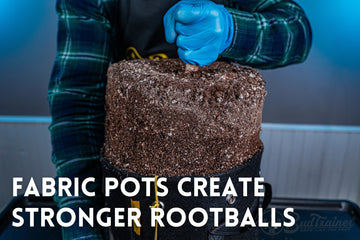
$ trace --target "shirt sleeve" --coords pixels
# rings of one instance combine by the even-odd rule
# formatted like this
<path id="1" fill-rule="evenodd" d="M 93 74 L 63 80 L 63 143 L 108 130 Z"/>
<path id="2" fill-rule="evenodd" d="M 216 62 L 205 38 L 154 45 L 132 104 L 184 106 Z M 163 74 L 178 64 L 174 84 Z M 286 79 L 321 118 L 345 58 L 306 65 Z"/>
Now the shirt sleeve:
<path id="1" fill-rule="evenodd" d="M 308 55 L 311 46 L 312 36 L 311 28 L 308 20 L 302 8 L 294 2 L 290 0 L 237 0 L 227 5 L 227 9 L 233 17 L 234 25 L 234 36 L 231 45 L 220 56 L 235 60 L 242 64 L 264 69 L 285 66 L 291 64 L 303 62 Z"/>
<path id="2" fill-rule="evenodd" d="M 103 200 L 101 189 L 100 150 L 103 144 L 104 128 L 104 100 L 107 68 L 110 62 L 110 38 L 111 27 L 101 1 L 95 0 L 57 0 L 56 6 L 58 17 L 57 53 L 48 89 L 48 98 L 52 119 L 49 129 L 51 134 L 52 148 L 52 160 L 56 166 L 58 177 L 67 177 L 72 179 L 78 177 L 80 181 L 87 177 L 95 177 L 96 181 L 89 190 L 96 192 L 96 197 L 88 197 L 80 192 L 80 196 L 64 197 L 55 196 L 55 200 L 60 208 L 67 207 L 72 209 L 77 213 L 80 206 L 86 213 L 89 208 L 97 208 L 102 206 Z M 91 227 L 87 225 L 81 228 L 76 227 L 76 222 L 73 227 L 63 229 L 63 239 L 103 239 L 103 233 L 100 227 Z"/>

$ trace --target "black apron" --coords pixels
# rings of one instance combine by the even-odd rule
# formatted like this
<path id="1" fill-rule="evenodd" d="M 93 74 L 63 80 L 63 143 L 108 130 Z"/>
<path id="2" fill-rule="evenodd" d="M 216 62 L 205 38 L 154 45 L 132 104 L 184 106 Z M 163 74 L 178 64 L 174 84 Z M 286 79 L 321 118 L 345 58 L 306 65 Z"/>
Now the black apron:
<path id="1" fill-rule="evenodd" d="M 163 17 L 169 8 L 178 2 L 177 0 L 119 0 L 119 6 L 111 6 L 116 7 L 117 12 L 112 21 L 116 23 L 115 25 L 113 42 L 114 48 L 113 57 L 113 61 L 116 62 L 122 59 L 137 59 L 148 58 L 152 59 L 169 58 L 176 58 L 178 57 L 176 44 L 170 44 L 166 42 L 165 37 L 163 21 Z M 214 2 L 223 4 L 224 0 L 216 0 Z"/>

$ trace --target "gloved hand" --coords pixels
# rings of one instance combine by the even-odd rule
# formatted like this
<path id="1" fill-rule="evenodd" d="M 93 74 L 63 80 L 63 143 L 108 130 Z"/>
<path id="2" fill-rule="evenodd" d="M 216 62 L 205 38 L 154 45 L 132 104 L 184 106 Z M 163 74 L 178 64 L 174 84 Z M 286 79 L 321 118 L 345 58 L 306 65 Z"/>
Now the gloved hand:
<path id="1" fill-rule="evenodd" d="M 176 43 L 178 47 L 178 54 L 181 60 L 187 63 L 194 64 L 201 66 L 208 65 L 215 61 L 218 57 L 231 43 L 233 36 L 233 18 L 223 5 L 217 4 L 209 0 L 182 0 L 170 8 L 164 16 L 165 37 L 167 42 L 172 43 Z"/>

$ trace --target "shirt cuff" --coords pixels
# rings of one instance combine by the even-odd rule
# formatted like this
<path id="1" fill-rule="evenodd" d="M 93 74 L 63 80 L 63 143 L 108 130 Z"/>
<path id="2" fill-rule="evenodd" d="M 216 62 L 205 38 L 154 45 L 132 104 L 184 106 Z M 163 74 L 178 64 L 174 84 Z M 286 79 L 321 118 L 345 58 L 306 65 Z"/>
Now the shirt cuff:
<path id="1" fill-rule="evenodd" d="M 234 35 L 232 41 L 230 45 L 220 56 L 232 59 L 235 59 L 239 61 L 246 61 L 252 54 L 256 54 L 256 49 L 254 49 L 256 45 L 257 37 L 257 22 L 253 14 L 243 11 L 237 10 L 230 8 L 226 8 L 231 15 L 234 23 Z"/>

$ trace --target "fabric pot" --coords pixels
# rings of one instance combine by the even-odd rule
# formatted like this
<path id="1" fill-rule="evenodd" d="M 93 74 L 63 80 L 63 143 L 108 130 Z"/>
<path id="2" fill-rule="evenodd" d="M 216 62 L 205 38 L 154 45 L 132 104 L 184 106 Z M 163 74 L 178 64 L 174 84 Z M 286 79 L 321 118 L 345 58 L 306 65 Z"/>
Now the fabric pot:
<path id="1" fill-rule="evenodd" d="M 243 183 L 238 181 L 238 177 L 259 177 L 259 174 L 262 151 L 260 151 L 243 164 L 227 171 L 215 174 L 203 176 L 208 180 L 212 177 L 220 177 L 219 187 L 220 191 L 224 188 L 230 176 L 238 195 L 235 199 L 230 196 L 218 197 L 209 197 L 209 183 L 206 189 L 208 197 L 183 197 L 177 190 L 177 184 L 182 177 L 167 177 L 167 182 L 163 183 L 169 189 L 169 193 L 164 197 L 158 197 L 166 214 L 167 210 L 176 207 L 183 209 L 188 214 L 194 208 L 199 207 L 207 210 L 209 218 L 206 225 L 202 227 L 193 227 L 188 220 L 180 227 L 172 227 L 167 222 L 165 217 L 162 219 L 165 227 L 151 227 L 150 208 L 155 202 L 154 192 L 151 193 L 151 197 L 146 197 L 146 188 L 145 183 L 140 181 L 143 176 L 120 169 L 116 167 L 105 159 L 102 159 L 103 177 L 114 177 L 121 180 L 127 177 L 133 177 L 139 180 L 141 185 L 139 194 L 132 198 L 125 197 L 122 193 L 119 188 L 112 191 L 110 197 L 107 197 L 106 202 L 107 206 L 111 208 L 127 208 L 134 207 L 132 203 L 137 202 L 141 211 L 140 221 L 141 225 L 140 229 L 131 227 L 112 228 L 112 232 L 116 240 L 122 239 L 139 240 L 147 240 L 153 239 L 157 231 L 157 240 L 181 240 L 185 239 L 190 240 L 220 240 L 243 239 L 257 239 L 257 228 L 224 227 L 225 210 L 219 214 L 219 226 L 214 228 L 214 214 L 208 211 L 211 208 L 237 208 L 240 221 L 249 207 L 255 218 L 259 204 L 259 198 L 254 196 L 254 182 L 248 183 L 248 196 L 243 198 Z M 191 192 L 192 184 L 184 184 L 184 190 Z M 176 218 L 177 215 L 173 215 L 173 220 L 178 221 Z M 200 176 L 190 176 L 192 179 Z M 154 183 L 150 189 L 154 190 Z M 126 213 L 124 222 L 127 222 Z M 197 221 L 201 221 L 202 215 Z M 194 221 L 197 215 L 195 213 Z"/>

